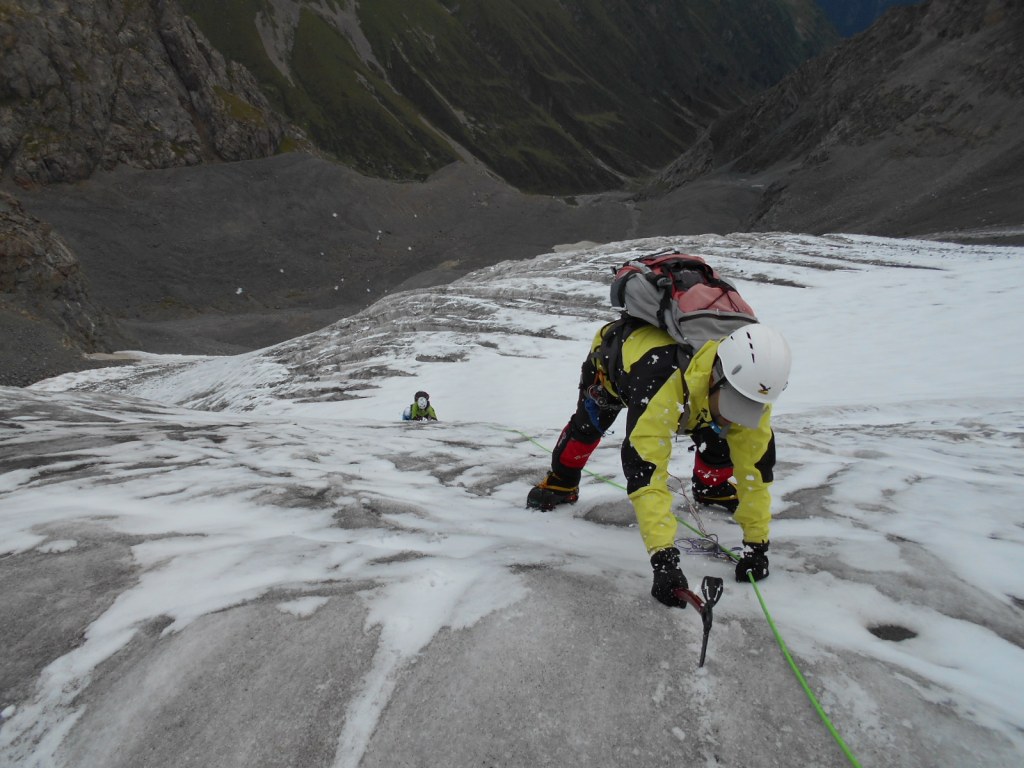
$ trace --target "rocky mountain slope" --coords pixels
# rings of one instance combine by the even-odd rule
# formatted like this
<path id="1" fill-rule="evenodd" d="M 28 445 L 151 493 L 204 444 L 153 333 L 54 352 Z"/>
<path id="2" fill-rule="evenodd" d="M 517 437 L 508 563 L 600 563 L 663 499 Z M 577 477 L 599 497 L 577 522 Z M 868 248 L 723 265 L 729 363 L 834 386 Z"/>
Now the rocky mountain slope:
<path id="1" fill-rule="evenodd" d="M 1024 168 L 1024 5 L 1013 0 L 935 0 L 921 5 L 893 9 L 871 29 L 813 61 L 709 128 L 699 142 L 660 176 L 652 194 L 676 190 L 696 180 L 742 178 L 764 188 L 764 195 L 745 223 L 749 229 L 785 229 L 810 232 L 851 231 L 896 235 L 942 233 L 948 236 L 1020 236 L 1024 215 L 1020 202 Z"/>
<path id="2" fill-rule="evenodd" d="M 33 220 L 36 247 L 24 250 L 24 222 L 0 219 L 0 261 L 6 274 L 23 273 L 26 253 L 39 261 L 28 271 L 66 276 L 68 282 L 31 298 L 31 307 L 60 305 L 55 314 L 27 309 L 27 281 L 3 287 L 4 329 L 17 360 L 5 367 L 6 383 L 23 383 L 49 371 L 29 349 L 46 349 L 60 358 L 127 345 L 165 350 L 225 352 L 267 343 L 312 329 L 375 299 L 374 293 L 416 277 L 421 284 L 442 280 L 488 260 L 528 255 L 579 235 L 618 236 L 604 224 L 631 219 L 629 208 L 613 213 L 554 199 L 531 199 L 487 176 L 495 171 L 528 189 L 575 189 L 611 187 L 676 155 L 709 119 L 771 82 L 832 41 L 834 35 L 811 0 L 759 0 L 739 13 L 735 1 L 685 9 L 663 0 L 638 8 L 595 0 L 549 3 L 439 2 L 366 4 L 300 1 L 196 3 L 171 0 L 9 1 L 0 3 L 0 179 L 12 199 L 4 205 Z M 341 165 L 308 167 L 301 158 L 252 170 L 217 165 L 266 158 L 295 149 L 320 154 L 293 121 L 300 123 Z M 422 179 L 462 156 L 472 167 L 417 190 L 402 184 L 388 188 L 347 170 L 344 163 L 377 177 Z M 133 340 L 127 342 L 87 296 L 77 260 L 81 258 L 101 303 L 113 311 Z M 528 236 L 495 237 L 524 219 L 542 220 Z M 431 229 L 405 216 L 411 209 L 432 217 Z M 144 181 L 127 169 L 166 173 Z M 444 193 L 449 206 L 423 200 Z M 342 222 L 327 220 L 326 210 L 342 212 Z M 177 324 L 152 330 L 147 321 Z"/>
<path id="3" fill-rule="evenodd" d="M 116 166 L 163 168 L 263 157 L 307 144 L 288 119 L 307 127 L 317 145 L 358 170 L 385 178 L 423 178 L 468 152 L 519 188 L 550 193 L 607 189 L 670 160 L 714 117 L 774 81 L 834 41 L 834 33 L 813 0 L 764 0 L 687 5 L 658 0 L 639 9 L 602 0 L 508 3 L 485 1 L 363 4 L 314 0 L 241 0 L 227 4 L 170 0 L 41 3 L 37 0 L 17 0 L 0 5 L 0 39 L 4 40 L 0 86 L 0 159 L 5 177 L 25 182 L 73 181 Z"/>
<path id="4" fill-rule="evenodd" d="M 423 178 L 458 157 L 472 155 L 518 189 L 555 194 L 606 190 L 666 164 L 687 147 L 711 119 L 736 106 L 834 42 L 836 35 L 813 0 L 729 0 L 695 3 L 655 0 L 641 4 L 588 0 L 518 0 L 421 0 L 414 4 L 393 0 L 364 3 L 311 0 L 243 0 L 226 5 L 197 0 L 183 0 L 183 5 L 219 50 L 248 66 L 282 112 L 307 129 L 318 145 L 362 172 L 387 178 Z"/>
<path id="5" fill-rule="evenodd" d="M 508 5 L 422 3 L 423 20 L 404 7 L 380 2 L 380 20 L 347 3 L 314 4 L 277 0 L 258 7 L 244 0 L 226 5 L 246 41 L 268 58 L 252 75 L 226 57 L 174 2 L 109 0 L 108 13 L 91 3 L 0 3 L 4 99 L 0 99 L 0 182 L 38 227 L 52 229 L 92 282 L 94 301 L 108 307 L 131 339 L 129 347 L 168 351 L 225 353 L 266 345 L 314 329 L 367 305 L 383 292 L 434 284 L 505 258 L 529 257 L 564 242 L 771 229 L 1007 241 L 1024 239 L 1022 5 L 1008 0 L 934 0 L 889 11 L 878 25 L 801 67 L 762 95 L 727 113 L 727 106 L 760 81 L 728 69 L 753 50 L 751 18 L 765 23 L 779 17 L 767 4 L 725 31 L 707 18 L 695 26 L 718 43 L 698 49 L 680 44 L 655 46 L 672 17 L 635 17 L 609 33 L 612 13 L 593 17 L 596 0 L 566 0 L 558 6 L 590 20 L 573 34 L 553 25 L 555 12 L 520 3 L 523 28 L 496 14 Z M 299 75 L 305 56 L 351 48 L 349 73 L 383 111 L 373 118 L 346 96 L 355 132 L 332 153 L 351 148 L 350 162 L 370 162 L 374 119 L 428 113 L 412 94 L 470 94 L 464 81 L 427 61 L 451 47 L 481 72 L 506 73 L 506 80 L 488 79 L 478 120 L 454 96 L 441 99 L 465 137 L 439 118 L 414 120 L 393 135 L 414 136 L 413 123 L 463 159 L 411 185 L 361 174 L 326 156 L 279 153 L 304 140 L 303 128 L 317 139 L 317 120 L 330 112 L 327 101 L 313 109 L 310 88 L 318 69 Z M 679 135 L 720 116 L 640 195 L 628 191 L 556 197 L 524 193 L 498 178 L 487 163 L 492 155 L 515 166 L 523 157 L 546 184 L 570 167 L 600 169 L 617 181 L 629 170 L 613 149 L 642 169 L 661 151 L 649 136 L 636 142 L 654 154 L 635 152 L 610 120 L 602 129 L 571 132 L 558 119 L 544 125 L 569 137 L 574 151 L 508 151 L 529 133 L 501 120 L 506 107 L 536 126 L 540 112 L 590 115 L 617 92 L 608 86 L 576 102 L 597 83 L 631 83 L 655 112 L 669 102 L 655 96 L 683 87 L 685 108 L 674 117 Z M 114 336 L 99 333 L 89 343 L 24 305 L 2 322 L 19 349 L 36 346 L 67 357 L 69 350 L 125 348 Z M 637 60 L 612 78 L 581 35 L 620 41 Z M 699 79 L 677 81 L 670 64 L 697 55 L 696 72 L 717 72 L 719 101 L 691 98 Z M 442 156 L 411 139 L 417 169 L 376 166 L 378 175 L 425 175 Z M 0 261 L 16 255 L 19 230 L 0 219 Z M 296 36 L 303 25 L 333 25 L 332 44 Z M 556 63 L 579 62 L 577 73 L 552 76 Z M 343 94 L 342 82 L 321 82 L 323 94 Z M 784 69 L 785 45 L 766 58 Z M 637 115 L 626 97 L 613 115 Z M 494 36 L 520 30 L 506 47 Z M 474 56 L 497 56 L 488 71 Z"/>

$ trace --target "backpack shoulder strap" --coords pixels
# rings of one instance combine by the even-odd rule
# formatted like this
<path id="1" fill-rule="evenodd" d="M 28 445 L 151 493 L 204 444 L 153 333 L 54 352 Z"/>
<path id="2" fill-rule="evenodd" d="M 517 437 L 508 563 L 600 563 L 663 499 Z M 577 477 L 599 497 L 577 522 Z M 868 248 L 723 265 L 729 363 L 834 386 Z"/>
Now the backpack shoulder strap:
<path id="1" fill-rule="evenodd" d="M 601 329 L 602 342 L 592 352 L 591 359 L 595 367 L 609 377 L 613 377 L 620 361 L 622 344 L 627 336 L 642 323 L 623 312 L 618 319 L 607 324 Z"/>
<path id="2" fill-rule="evenodd" d="M 618 319 L 607 324 L 602 330 L 602 342 L 592 353 L 592 362 L 610 378 L 615 376 L 619 366 L 623 344 L 626 340 L 636 329 L 651 324 L 644 320 L 638 319 L 623 311 Z"/>

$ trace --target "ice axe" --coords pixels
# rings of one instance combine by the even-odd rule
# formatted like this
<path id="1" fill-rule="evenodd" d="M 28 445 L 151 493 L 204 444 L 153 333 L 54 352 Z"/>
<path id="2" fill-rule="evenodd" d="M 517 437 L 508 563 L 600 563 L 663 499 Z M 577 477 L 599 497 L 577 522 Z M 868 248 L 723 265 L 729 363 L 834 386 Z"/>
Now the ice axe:
<path id="1" fill-rule="evenodd" d="M 677 588 L 673 591 L 677 598 L 684 600 L 691 605 L 701 614 L 703 625 L 703 635 L 699 667 L 703 667 L 705 660 L 708 641 L 713 619 L 713 608 L 721 597 L 724 590 L 724 581 L 720 578 L 707 576 L 702 579 L 701 590 L 703 599 L 688 589 Z"/>

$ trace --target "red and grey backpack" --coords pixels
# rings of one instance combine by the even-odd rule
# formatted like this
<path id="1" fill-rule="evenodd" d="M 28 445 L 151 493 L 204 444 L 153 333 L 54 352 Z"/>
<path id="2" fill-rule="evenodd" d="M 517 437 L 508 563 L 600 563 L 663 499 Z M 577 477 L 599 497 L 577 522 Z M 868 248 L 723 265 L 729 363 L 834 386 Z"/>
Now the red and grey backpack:
<path id="1" fill-rule="evenodd" d="M 733 284 L 723 278 L 699 256 L 688 255 L 672 250 L 635 258 L 613 269 L 614 276 L 611 288 L 611 306 L 623 310 L 624 315 L 646 322 L 666 330 L 691 356 L 710 340 L 723 338 L 742 326 L 758 322 L 753 309 L 741 296 Z"/>

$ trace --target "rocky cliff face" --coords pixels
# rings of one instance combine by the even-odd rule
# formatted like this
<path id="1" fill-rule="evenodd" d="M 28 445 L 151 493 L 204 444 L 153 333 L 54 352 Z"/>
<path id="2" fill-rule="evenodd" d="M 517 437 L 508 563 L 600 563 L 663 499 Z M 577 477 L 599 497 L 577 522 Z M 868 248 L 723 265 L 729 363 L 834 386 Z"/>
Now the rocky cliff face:
<path id="1" fill-rule="evenodd" d="M 163 0 L 21 0 L 0 3 L 0 160 L 4 176 L 23 184 L 73 181 L 89 177 L 95 170 L 127 165 L 148 169 L 193 165 L 212 160 L 241 160 L 272 155 L 288 143 L 289 125 L 271 109 L 252 76 L 241 65 L 226 62 L 173 1 Z"/>
<path id="2" fill-rule="evenodd" d="M 78 261 L 62 239 L 45 223 L 26 213 L 16 199 L 0 191 L 0 326 L 4 327 L 0 347 L 4 347 L 3 363 L 0 367 L 0 385 L 24 384 L 75 366 L 83 352 L 110 351 L 111 345 L 124 341 L 111 317 L 91 301 Z"/>

